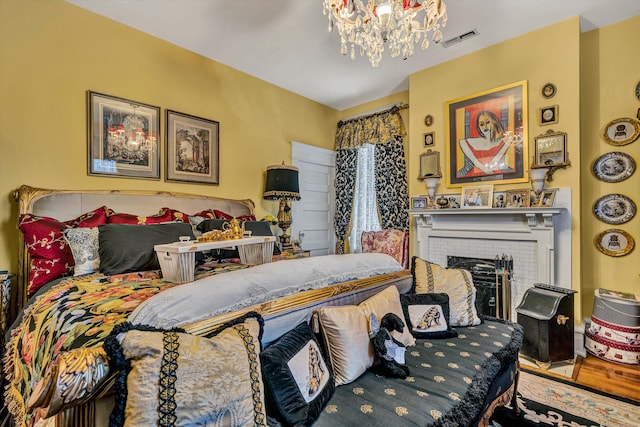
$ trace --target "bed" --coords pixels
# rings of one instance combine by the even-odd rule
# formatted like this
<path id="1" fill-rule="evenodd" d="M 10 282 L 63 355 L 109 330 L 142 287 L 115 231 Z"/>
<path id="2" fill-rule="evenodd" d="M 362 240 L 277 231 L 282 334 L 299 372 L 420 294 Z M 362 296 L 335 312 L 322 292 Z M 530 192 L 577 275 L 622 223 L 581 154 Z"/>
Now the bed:
<path id="1" fill-rule="evenodd" d="M 215 260 L 201 264 L 194 282 L 179 284 L 163 280 L 157 268 L 136 270 L 139 266 L 150 266 L 147 260 L 117 258 L 125 251 L 161 230 L 166 243 L 175 241 L 202 220 L 238 218 L 249 221 L 255 220 L 253 201 L 246 199 L 236 200 L 180 193 L 140 191 L 101 191 L 53 190 L 22 186 L 14 193 L 21 216 L 17 280 L 11 296 L 11 318 L 16 320 L 6 335 L 7 345 L 3 364 L 7 385 L 5 401 L 17 425 L 35 425 L 38 421 L 61 426 L 104 425 L 113 404 L 111 393 L 113 379 L 102 346 L 104 339 L 115 326 L 128 320 L 160 327 L 177 326 L 194 335 L 205 335 L 215 330 L 217 326 L 243 313 L 258 312 L 270 323 L 270 335 L 263 337 L 265 343 L 277 338 L 279 332 L 303 320 L 309 320 L 317 304 L 356 304 L 391 284 L 405 292 L 411 285 L 410 273 L 393 261 L 389 263 L 373 254 L 369 260 L 346 256 L 332 256 L 280 261 L 253 266 Z M 42 250 L 63 247 L 62 233 L 70 243 L 78 233 L 85 249 L 87 239 L 99 246 L 100 262 L 72 251 L 70 264 L 68 247 L 64 256 Z M 186 317 L 175 301 L 194 307 L 193 316 Z M 289 280 L 262 281 L 278 274 Z M 321 272 L 320 276 L 304 276 L 305 272 Z M 131 264 L 122 272 L 122 262 Z"/>

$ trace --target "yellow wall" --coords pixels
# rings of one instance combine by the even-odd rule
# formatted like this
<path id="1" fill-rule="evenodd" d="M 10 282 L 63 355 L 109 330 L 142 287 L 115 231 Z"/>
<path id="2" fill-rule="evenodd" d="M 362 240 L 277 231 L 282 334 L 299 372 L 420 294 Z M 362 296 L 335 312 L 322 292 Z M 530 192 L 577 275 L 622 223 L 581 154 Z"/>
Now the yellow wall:
<path id="1" fill-rule="evenodd" d="M 176 191 L 235 198 L 251 198 L 256 202 L 258 215 L 277 212 L 277 204 L 262 200 L 265 166 L 290 161 L 290 140 L 330 149 L 334 146 L 337 111 L 223 65 L 60 0 L 2 0 L 0 8 L 0 268 L 15 271 L 17 264 L 17 208 L 10 193 L 22 184 L 54 189 L 142 189 Z M 220 185 L 216 186 L 133 179 L 87 176 L 87 156 L 86 93 L 87 89 L 161 107 L 161 135 L 164 135 L 164 109 L 170 109 L 220 122 Z"/>
<path id="2" fill-rule="evenodd" d="M 530 154 L 534 136 L 545 133 L 549 128 L 568 133 L 568 149 L 573 166 L 555 173 L 552 183 L 547 183 L 547 187 L 572 187 L 572 288 L 580 290 L 581 271 L 580 248 L 581 243 L 580 226 L 580 91 L 580 41 L 579 18 L 574 18 L 524 35 L 448 62 L 410 75 L 410 145 L 409 174 L 410 196 L 426 193 L 424 185 L 414 177 L 419 176 L 419 153 L 423 152 L 423 133 L 435 131 L 435 150 L 440 152 L 443 174 L 449 169 L 446 163 L 446 154 L 445 102 L 519 81 L 526 80 L 528 85 L 528 137 Z M 538 126 L 537 115 L 539 107 L 559 104 L 559 124 Z M 548 82 L 554 83 L 558 89 L 554 99 L 544 99 L 541 94 L 541 88 Z M 529 187 L 530 183 L 496 184 L 493 191 L 503 191 L 508 189 Z M 447 188 L 444 176 L 437 189 L 438 193 L 460 193 L 460 188 Z M 430 113 L 434 118 L 434 124 L 427 129 L 423 118 Z M 580 314 L 577 307 L 576 314 Z"/>
<path id="3" fill-rule="evenodd" d="M 21 184 L 62 189 L 155 189 L 254 199 L 259 214 L 275 213 L 276 205 L 261 199 L 265 166 L 290 160 L 290 141 L 295 140 L 332 150 L 337 121 L 399 102 L 411 104 L 402 113 L 408 133 L 406 144 L 410 196 L 426 193 L 424 187 L 417 179 L 423 132 L 435 131 L 436 149 L 441 152 L 444 172 L 445 150 L 445 101 L 522 80 L 528 81 L 529 142 L 549 128 L 568 133 L 568 149 L 572 166 L 555 174 L 552 186 L 573 188 L 572 287 L 579 291 L 583 306 L 576 309 L 576 316 L 590 316 L 594 289 L 600 287 L 639 293 L 638 249 L 626 257 L 614 258 L 598 253 L 593 244 L 594 235 L 609 227 L 591 214 L 592 203 L 600 196 L 614 191 L 628 195 L 640 205 L 639 173 L 622 183 L 608 184 L 596 180 L 590 171 L 593 160 L 607 151 L 624 151 L 640 162 L 640 140 L 624 147 L 607 146 L 600 135 L 606 123 L 617 117 L 635 117 L 639 104 L 632 91 L 639 78 L 640 60 L 628 43 L 640 39 L 640 16 L 582 35 L 576 17 L 411 75 L 409 90 L 339 112 L 60 0 L 4 0 L 0 2 L 0 268 L 14 270 L 17 264 L 17 209 L 10 193 Z M 220 186 L 212 186 L 87 176 L 86 90 L 92 90 L 162 107 L 161 135 L 164 135 L 164 108 L 220 121 Z M 536 115 L 540 107 L 559 104 L 559 124 L 540 127 Z M 639 240 L 640 213 L 630 222 L 620 226 Z M 543 84 L 553 82 L 559 90 L 550 101 L 539 95 Z M 498 191 L 530 185 L 526 183 L 496 186 Z M 424 126 L 424 115 L 431 114 L 435 118 L 432 128 Z M 458 189 L 446 189 L 442 180 L 437 192 L 458 193 Z"/>
<path id="4" fill-rule="evenodd" d="M 612 193 L 624 194 L 632 199 L 640 210 L 640 139 L 625 146 L 615 146 L 608 144 L 602 136 L 606 125 L 612 120 L 625 117 L 636 118 L 640 113 L 640 101 L 634 96 L 634 89 L 640 80 L 640 57 L 637 53 L 637 42 L 640 38 L 640 15 L 620 23 L 585 33 L 582 38 L 581 53 L 581 85 L 582 101 L 581 105 L 582 151 L 582 189 L 581 206 L 583 219 L 582 224 L 582 248 L 583 252 L 582 299 L 584 307 L 592 307 L 594 290 L 601 287 L 640 294 L 640 212 L 629 222 L 619 225 L 609 225 L 597 219 L 592 212 L 593 203 L 600 197 Z M 603 154 L 615 151 L 624 152 L 636 160 L 636 170 L 633 176 L 620 183 L 606 183 L 596 179 L 591 170 L 593 161 Z M 599 252 L 594 244 L 594 238 L 603 231 L 612 228 L 620 228 L 635 237 L 636 247 L 631 254 L 621 257 L 610 257 Z"/>

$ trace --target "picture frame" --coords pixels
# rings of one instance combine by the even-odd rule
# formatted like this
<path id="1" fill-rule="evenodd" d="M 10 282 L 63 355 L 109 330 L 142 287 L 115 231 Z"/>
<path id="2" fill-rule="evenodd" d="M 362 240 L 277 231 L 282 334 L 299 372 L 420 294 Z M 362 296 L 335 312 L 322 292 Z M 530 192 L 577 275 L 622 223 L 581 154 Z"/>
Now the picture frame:
<path id="1" fill-rule="evenodd" d="M 543 167 L 564 166 L 568 165 L 567 152 L 567 134 L 564 132 L 554 132 L 553 130 L 549 130 L 544 134 L 534 137 L 534 167 Z"/>
<path id="2" fill-rule="evenodd" d="M 493 204 L 493 184 L 486 184 L 484 185 L 475 185 L 462 187 L 461 197 L 460 200 L 461 208 L 491 208 Z"/>
<path id="3" fill-rule="evenodd" d="M 435 133 L 433 132 L 429 132 L 424 134 L 424 147 L 431 147 L 435 145 Z"/>
<path id="4" fill-rule="evenodd" d="M 531 195 L 531 188 L 524 188 L 520 189 L 507 190 L 505 193 L 505 199 L 506 207 L 511 208 L 530 207 Z"/>
<path id="5" fill-rule="evenodd" d="M 640 120 L 632 118 L 620 118 L 611 121 L 606 125 L 603 136 L 606 142 L 615 146 L 623 146 L 629 144 L 637 139 L 640 134 Z"/>
<path id="6" fill-rule="evenodd" d="M 219 185 L 219 122 L 171 110 L 166 110 L 166 158 L 165 181 L 198 183 L 214 185 Z"/>
<path id="7" fill-rule="evenodd" d="M 446 102 L 446 127 L 447 131 L 446 162 L 448 169 L 446 173 L 446 184 L 448 188 L 459 187 L 469 184 L 488 182 L 494 184 L 528 182 L 528 143 L 523 143 L 528 140 L 527 80 L 495 88 Z M 500 147 L 489 160 L 485 157 L 486 151 L 496 147 Z"/>
<path id="8" fill-rule="evenodd" d="M 554 124 L 558 123 L 559 105 L 553 105 L 551 106 L 543 107 L 539 109 L 538 120 L 539 125 L 543 126 L 546 125 Z"/>
<path id="9" fill-rule="evenodd" d="M 598 250 L 603 254 L 614 257 L 624 256 L 630 253 L 634 248 L 635 242 L 632 236 L 624 230 L 618 229 L 607 229 L 597 235 L 594 242 Z"/>
<path id="10" fill-rule="evenodd" d="M 546 83 L 543 87 L 541 91 L 542 96 L 547 99 L 549 99 L 555 96 L 557 90 L 555 85 L 551 83 Z"/>
<path id="11" fill-rule="evenodd" d="M 89 90 L 87 94 L 88 112 L 88 175 L 160 180 L 159 124 L 160 108 L 155 106 L 127 99 L 100 93 Z"/>
<path id="12" fill-rule="evenodd" d="M 494 192 L 493 195 L 494 200 L 493 201 L 492 207 L 495 208 L 507 208 L 506 193 L 505 191 L 501 191 L 499 192 Z"/>
<path id="13" fill-rule="evenodd" d="M 538 205 L 540 207 L 553 207 L 553 206 L 555 199 L 556 189 L 543 189 L 543 190 L 540 194 Z"/>
<path id="14" fill-rule="evenodd" d="M 418 196 L 416 197 L 412 197 L 412 209 L 426 209 L 427 205 L 427 197 L 422 196 Z"/>

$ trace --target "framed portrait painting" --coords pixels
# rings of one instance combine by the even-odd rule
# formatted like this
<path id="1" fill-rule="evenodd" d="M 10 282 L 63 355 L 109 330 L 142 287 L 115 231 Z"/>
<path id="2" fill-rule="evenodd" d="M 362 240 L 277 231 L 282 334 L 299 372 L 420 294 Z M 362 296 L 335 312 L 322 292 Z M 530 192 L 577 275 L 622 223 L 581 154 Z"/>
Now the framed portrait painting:
<path id="1" fill-rule="evenodd" d="M 91 175 L 153 179 L 160 179 L 160 162 L 158 141 L 160 108 L 135 101 L 94 92 L 88 90 L 88 174 Z"/>
<path id="2" fill-rule="evenodd" d="M 170 110 L 166 111 L 166 181 L 201 183 L 219 185 L 219 122 L 189 115 Z"/>
<path id="3" fill-rule="evenodd" d="M 528 157 L 527 82 L 521 81 L 446 102 L 447 150 L 447 187 L 458 187 L 472 183 L 490 182 L 490 184 L 528 182 L 527 161 Z"/>

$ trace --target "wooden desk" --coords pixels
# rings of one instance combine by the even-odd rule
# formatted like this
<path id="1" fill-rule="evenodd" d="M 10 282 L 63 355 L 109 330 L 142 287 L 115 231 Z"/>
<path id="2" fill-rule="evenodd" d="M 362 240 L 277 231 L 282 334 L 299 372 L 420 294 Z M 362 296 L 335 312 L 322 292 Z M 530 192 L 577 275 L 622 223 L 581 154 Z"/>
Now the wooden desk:
<path id="1" fill-rule="evenodd" d="M 180 283 L 193 281 L 195 271 L 195 253 L 215 249 L 228 248 L 232 249 L 237 247 L 241 262 L 245 264 L 259 264 L 271 262 L 273 254 L 275 236 L 258 236 L 231 240 L 204 242 L 191 241 L 166 244 L 154 246 L 159 261 L 163 276 L 167 280 Z"/>

